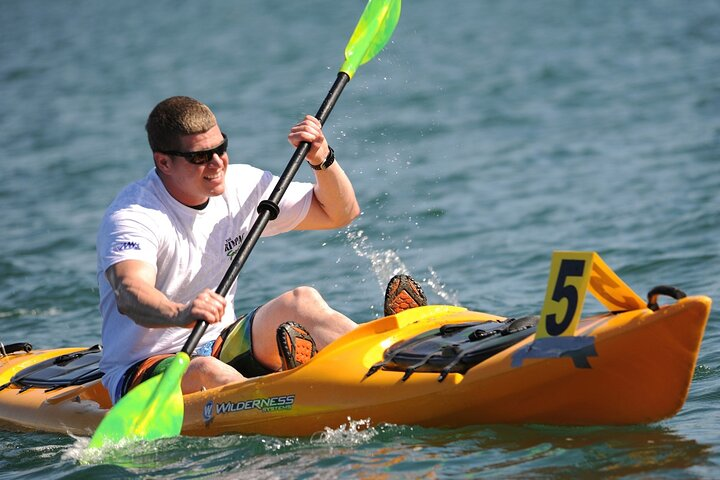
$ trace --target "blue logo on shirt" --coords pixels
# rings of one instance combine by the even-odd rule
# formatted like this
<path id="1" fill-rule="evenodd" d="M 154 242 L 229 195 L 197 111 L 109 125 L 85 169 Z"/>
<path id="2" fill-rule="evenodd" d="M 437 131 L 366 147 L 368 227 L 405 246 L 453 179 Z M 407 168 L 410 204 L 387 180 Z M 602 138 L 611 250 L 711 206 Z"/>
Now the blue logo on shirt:
<path id="1" fill-rule="evenodd" d="M 114 246 L 113 249 L 114 252 L 120 252 L 128 250 L 141 250 L 140 246 L 137 242 L 133 242 L 129 241 L 127 242 L 123 242 Z"/>

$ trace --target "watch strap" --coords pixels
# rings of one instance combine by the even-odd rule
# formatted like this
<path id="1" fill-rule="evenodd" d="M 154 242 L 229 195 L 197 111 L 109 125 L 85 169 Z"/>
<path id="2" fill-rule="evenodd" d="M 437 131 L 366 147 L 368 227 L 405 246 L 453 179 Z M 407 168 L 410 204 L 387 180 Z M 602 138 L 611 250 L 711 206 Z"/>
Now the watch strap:
<path id="1" fill-rule="evenodd" d="M 334 151 L 331 146 L 327 148 L 329 148 L 329 152 L 327 156 L 324 161 L 317 165 L 311 164 L 308 159 L 308 163 L 312 169 L 319 171 L 321 170 L 325 170 L 331 166 L 335 161 L 335 156 Z"/>

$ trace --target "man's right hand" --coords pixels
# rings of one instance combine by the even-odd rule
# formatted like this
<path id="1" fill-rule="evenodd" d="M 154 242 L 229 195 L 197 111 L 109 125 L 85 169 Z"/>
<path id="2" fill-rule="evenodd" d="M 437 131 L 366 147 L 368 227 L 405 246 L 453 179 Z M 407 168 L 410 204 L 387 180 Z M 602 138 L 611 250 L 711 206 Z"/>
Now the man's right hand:
<path id="1" fill-rule="evenodd" d="M 209 289 L 205 289 L 191 302 L 182 310 L 178 316 L 178 324 L 190 328 L 194 327 L 196 321 L 203 320 L 210 324 L 218 323 L 222 320 L 227 303 L 224 297 Z"/>

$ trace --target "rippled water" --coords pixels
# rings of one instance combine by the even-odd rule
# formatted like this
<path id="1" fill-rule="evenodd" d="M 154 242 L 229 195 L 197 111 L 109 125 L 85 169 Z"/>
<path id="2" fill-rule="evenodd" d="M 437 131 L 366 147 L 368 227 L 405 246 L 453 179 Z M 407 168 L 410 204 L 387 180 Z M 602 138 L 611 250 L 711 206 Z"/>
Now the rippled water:
<path id="1" fill-rule="evenodd" d="M 654 285 L 669 282 L 690 293 L 719 298 L 720 228 L 720 3 L 702 0 L 494 2 L 436 2 L 407 0 L 392 43 L 375 60 L 360 68 L 329 120 L 325 131 L 355 185 L 364 215 L 343 231 L 294 233 L 260 242 L 242 273 L 238 311 L 302 283 L 316 286 L 334 306 L 361 322 L 379 316 L 385 280 L 402 269 L 424 281 L 433 302 L 458 304 L 503 315 L 537 312 L 542 302 L 551 252 L 560 249 L 596 250 L 641 296 Z M 290 125 L 318 107 L 342 62 L 342 51 L 365 2 L 169 2 L 49 2 L 26 0 L 5 5 L 0 22 L 0 139 L 3 144 L 0 231 L 0 315 L 3 342 L 30 341 L 37 348 L 97 344 L 100 332 L 95 275 L 95 232 L 103 210 L 122 186 L 143 175 L 152 165 L 142 127 L 148 112 L 160 99 L 177 94 L 193 95 L 212 106 L 230 140 L 230 158 L 280 172 L 292 153 L 285 137 Z M 260 478 L 307 477 L 542 477 L 565 476 L 714 478 L 720 475 L 718 313 L 712 312 L 688 402 L 676 417 L 653 425 L 628 428 L 559 428 L 528 426 L 488 426 L 449 431 L 365 424 L 361 418 L 307 440 L 235 435 L 208 439 L 178 438 L 120 453 L 115 465 L 82 463 L 83 439 L 48 434 L 0 432 L 0 478 L 128 478 L 236 478 L 239 474 Z"/>

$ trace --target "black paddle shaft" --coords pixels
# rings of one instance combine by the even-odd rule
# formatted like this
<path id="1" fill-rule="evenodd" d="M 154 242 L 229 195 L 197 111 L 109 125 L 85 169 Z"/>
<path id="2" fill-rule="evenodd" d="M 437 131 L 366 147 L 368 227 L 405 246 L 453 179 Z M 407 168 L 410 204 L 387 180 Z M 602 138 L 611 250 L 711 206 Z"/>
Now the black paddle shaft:
<path id="1" fill-rule="evenodd" d="M 269 221 L 276 219 L 280 212 L 279 203 L 310 150 L 310 143 L 302 142 L 296 149 L 269 198 L 260 202 L 257 209 L 259 215 L 242 244 L 217 288 L 216 293 L 225 296 L 236 279 Z M 340 95 L 351 78 L 345 73 L 339 72 L 336 79 L 315 116 L 323 125 L 331 112 Z M 197 346 L 207 327 L 207 322 L 198 320 L 182 350 L 189 355 Z"/>

